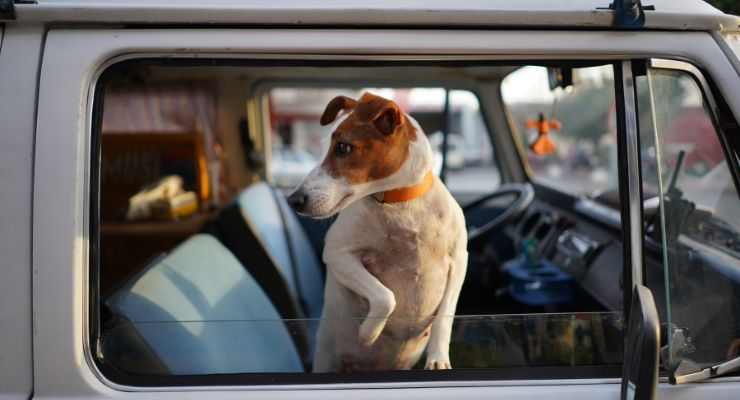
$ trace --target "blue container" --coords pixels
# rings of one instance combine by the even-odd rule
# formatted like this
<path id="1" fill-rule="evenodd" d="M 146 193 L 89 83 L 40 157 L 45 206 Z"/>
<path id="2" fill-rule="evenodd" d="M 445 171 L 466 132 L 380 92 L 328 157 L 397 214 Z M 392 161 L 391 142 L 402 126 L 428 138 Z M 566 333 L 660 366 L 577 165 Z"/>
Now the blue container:
<path id="1" fill-rule="evenodd" d="M 575 301 L 571 285 L 571 277 L 546 259 L 537 260 L 531 267 L 527 267 L 524 257 L 509 265 L 508 272 L 512 278 L 509 287 L 509 292 L 514 299 L 522 303 L 533 306 L 542 306 L 551 304 L 568 303 Z"/>

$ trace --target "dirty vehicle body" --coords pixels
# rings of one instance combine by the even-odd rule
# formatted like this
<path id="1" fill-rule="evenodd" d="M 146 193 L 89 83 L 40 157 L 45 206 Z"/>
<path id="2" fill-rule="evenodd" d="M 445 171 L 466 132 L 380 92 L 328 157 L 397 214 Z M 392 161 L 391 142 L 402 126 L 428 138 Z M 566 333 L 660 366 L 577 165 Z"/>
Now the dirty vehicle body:
<path id="1" fill-rule="evenodd" d="M 695 1 L 653 1 L 635 17 L 600 0 L 564 5 L 525 0 L 513 5 L 425 3 L 381 1 L 367 7 L 332 1 L 312 8 L 290 0 L 250 4 L 228 1 L 75 2 L 40 0 L 35 3 L 1 1 L 0 27 L 0 255 L 0 398 L 365 398 L 490 397 L 611 398 L 646 384 L 635 378 L 623 390 L 619 377 L 649 376 L 661 397 L 736 399 L 740 378 L 731 373 L 700 383 L 690 373 L 737 358 L 740 334 L 740 215 L 740 130 L 740 20 Z M 452 370 L 308 374 L 323 291 L 323 269 L 318 255 L 327 226 L 301 220 L 287 210 L 272 150 L 284 154 L 312 153 L 326 132 L 315 129 L 310 105 L 324 106 L 323 98 L 364 89 L 390 94 L 425 128 L 442 159 L 434 168 L 466 211 L 470 260 L 452 332 Z M 185 192 L 193 192 L 198 211 L 176 221 L 127 221 L 123 216 L 132 189 L 166 174 L 181 174 Z M 533 154 L 527 124 L 541 112 L 561 125 L 550 134 L 558 149 L 552 154 Z M 661 354 L 659 375 L 633 373 L 634 354 Z M 156 169 L 149 168 L 147 151 L 159 153 Z M 644 340 L 661 326 L 661 344 Z M 163 218 L 178 215 L 174 206 Z"/>

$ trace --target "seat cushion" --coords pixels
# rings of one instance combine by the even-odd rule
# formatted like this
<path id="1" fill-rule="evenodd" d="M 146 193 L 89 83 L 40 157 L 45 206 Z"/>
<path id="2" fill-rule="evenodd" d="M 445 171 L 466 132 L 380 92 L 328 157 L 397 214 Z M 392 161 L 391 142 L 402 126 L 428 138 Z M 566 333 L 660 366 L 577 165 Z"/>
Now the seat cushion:
<path id="1" fill-rule="evenodd" d="M 284 323 L 265 293 L 230 252 L 211 235 L 199 234 L 193 236 L 173 250 L 168 256 L 150 265 L 110 297 L 106 302 L 112 312 L 123 316 L 131 321 L 152 350 L 173 374 L 204 374 L 258 372 L 298 372 L 303 370 L 296 348 Z"/>

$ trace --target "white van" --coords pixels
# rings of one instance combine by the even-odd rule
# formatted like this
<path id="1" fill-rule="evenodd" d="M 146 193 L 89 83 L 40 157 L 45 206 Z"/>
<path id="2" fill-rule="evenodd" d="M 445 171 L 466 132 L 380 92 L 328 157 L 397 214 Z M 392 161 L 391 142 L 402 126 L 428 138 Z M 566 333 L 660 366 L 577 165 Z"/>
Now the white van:
<path id="1" fill-rule="evenodd" d="M 336 398 L 530 398 L 551 399 L 636 398 L 737 399 L 740 385 L 740 21 L 696 0 L 610 0 L 489 2 L 397 1 L 354 2 L 138 0 L 134 1 L 0 0 L 0 398 Z M 286 154 L 319 160 L 327 130 L 317 122 L 326 103 L 336 95 L 355 97 L 369 91 L 392 100 L 437 138 L 438 173 L 463 207 L 468 225 L 470 262 L 456 314 L 453 323 L 450 370 L 358 371 L 311 373 L 315 334 L 323 302 L 323 236 L 332 222 L 301 219 L 286 205 Z"/>

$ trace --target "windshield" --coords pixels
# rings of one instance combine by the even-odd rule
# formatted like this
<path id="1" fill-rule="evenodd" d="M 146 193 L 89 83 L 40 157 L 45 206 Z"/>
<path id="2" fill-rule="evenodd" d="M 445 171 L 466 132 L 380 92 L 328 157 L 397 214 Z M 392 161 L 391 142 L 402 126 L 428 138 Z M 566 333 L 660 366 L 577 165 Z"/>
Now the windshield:
<path id="1" fill-rule="evenodd" d="M 558 69 L 533 66 L 523 67 L 506 77 L 502 84 L 502 95 L 517 134 L 525 149 L 533 180 L 539 183 L 552 186 L 574 195 L 583 195 L 609 190 L 617 187 L 616 131 L 613 74 L 611 65 L 584 68 Z M 542 116 L 547 124 L 546 136 L 552 144 L 552 148 L 546 149 L 536 147 L 543 141 L 539 121 Z"/>

